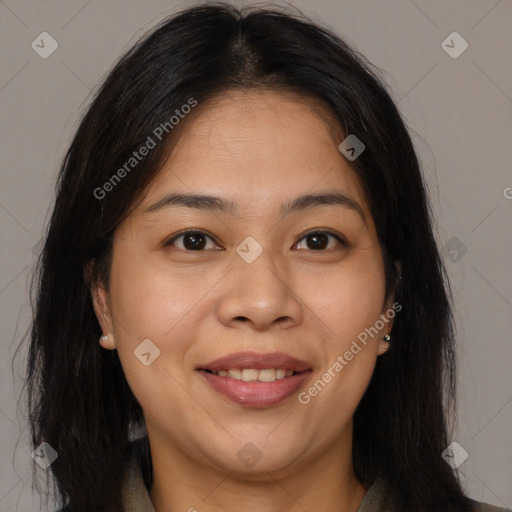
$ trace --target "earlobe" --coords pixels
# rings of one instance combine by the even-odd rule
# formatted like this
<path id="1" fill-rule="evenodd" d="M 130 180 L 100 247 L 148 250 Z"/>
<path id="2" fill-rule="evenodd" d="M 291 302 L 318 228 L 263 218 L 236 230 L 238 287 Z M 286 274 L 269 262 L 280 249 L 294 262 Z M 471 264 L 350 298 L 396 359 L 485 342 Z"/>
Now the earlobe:
<path id="1" fill-rule="evenodd" d="M 102 335 L 99 340 L 100 345 L 104 348 L 108 350 L 114 350 L 117 348 L 115 343 L 114 338 L 112 333 L 111 333 L 107 335 Z"/>
<path id="2" fill-rule="evenodd" d="M 108 303 L 108 297 L 107 292 L 103 286 L 97 282 L 92 282 L 90 289 L 93 307 L 97 319 L 103 334 L 99 341 L 101 346 L 107 349 L 115 349 L 116 347 L 113 334 L 113 328 L 111 316 Z"/>
<path id="3" fill-rule="evenodd" d="M 391 340 L 391 336 L 387 333 L 380 341 L 379 339 L 378 351 L 378 355 L 381 355 L 385 353 L 389 349 Z"/>

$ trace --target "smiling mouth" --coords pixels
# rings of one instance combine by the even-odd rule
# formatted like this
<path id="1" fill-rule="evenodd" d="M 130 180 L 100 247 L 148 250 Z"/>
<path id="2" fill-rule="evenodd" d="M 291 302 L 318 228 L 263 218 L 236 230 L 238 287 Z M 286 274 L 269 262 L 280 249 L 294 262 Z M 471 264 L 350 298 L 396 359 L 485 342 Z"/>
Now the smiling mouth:
<path id="1" fill-rule="evenodd" d="M 257 352 L 240 352 L 227 355 L 207 363 L 201 363 L 194 369 L 203 378 L 208 387 L 231 402 L 243 407 L 260 408 L 276 407 L 295 394 L 313 372 L 312 364 L 282 352 L 263 353 Z"/>
<path id="2" fill-rule="evenodd" d="M 242 407 L 257 408 L 268 408 L 280 405 L 298 391 L 312 372 L 310 369 L 298 372 L 292 369 L 272 368 L 253 369 L 249 368 L 231 368 L 227 370 L 220 370 L 200 369 L 196 370 L 205 380 L 209 387 L 232 402 Z"/>

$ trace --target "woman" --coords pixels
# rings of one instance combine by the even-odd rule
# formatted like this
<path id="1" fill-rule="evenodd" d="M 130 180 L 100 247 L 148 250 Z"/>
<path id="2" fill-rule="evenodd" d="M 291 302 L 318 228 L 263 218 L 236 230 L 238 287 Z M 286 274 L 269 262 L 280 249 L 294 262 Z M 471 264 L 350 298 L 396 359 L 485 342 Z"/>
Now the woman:
<path id="1" fill-rule="evenodd" d="M 223 3 L 187 10 L 165 21 L 124 56 L 107 77 L 83 119 L 61 167 L 56 201 L 40 264 L 28 369 L 33 442 L 40 459 L 50 466 L 64 510 L 83 511 L 255 511 L 490 511 L 498 509 L 467 499 L 444 453 L 450 444 L 447 411 L 454 388 L 454 351 L 448 285 L 432 231 L 429 207 L 416 155 L 397 109 L 368 64 L 335 35 L 304 20 L 274 11 L 240 11 Z"/>

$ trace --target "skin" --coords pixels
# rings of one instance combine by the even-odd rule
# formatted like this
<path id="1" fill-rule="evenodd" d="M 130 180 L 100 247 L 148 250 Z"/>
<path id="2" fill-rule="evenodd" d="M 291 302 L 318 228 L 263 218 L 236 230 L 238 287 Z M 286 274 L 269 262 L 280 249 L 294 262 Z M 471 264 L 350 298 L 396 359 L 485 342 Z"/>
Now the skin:
<path id="1" fill-rule="evenodd" d="M 213 390 L 195 368 L 219 357 L 242 351 L 268 352 L 281 351 L 309 362 L 314 370 L 298 392 L 309 389 L 350 347 L 354 339 L 392 306 L 392 297 L 385 299 L 385 277 L 381 250 L 363 188 L 337 147 L 344 137 L 333 129 L 328 109 L 316 101 L 266 90 L 230 91 L 197 108 L 181 126 L 180 136 L 164 166 L 131 215 L 118 226 L 115 236 L 109 290 L 98 281 L 91 288 L 96 314 L 107 339 L 101 343 L 106 350 L 117 349 L 129 384 L 142 407 L 151 447 L 154 481 L 150 494 L 157 512 L 186 510 L 231 512 L 237 510 L 275 512 L 356 511 L 366 491 L 355 476 L 351 457 L 353 414 L 369 383 L 377 358 L 390 346 L 381 338 L 392 329 L 392 320 L 305 406 L 298 401 L 296 394 L 275 406 L 260 409 L 238 406 Z M 238 203 L 237 215 L 175 206 L 148 213 L 144 211 L 170 192 L 214 194 Z M 325 205 L 280 216 L 279 205 L 302 194 L 335 189 L 353 198 L 361 207 L 365 220 L 355 211 L 339 205 Z M 185 249 L 183 236 L 170 245 L 164 243 L 189 227 L 211 234 L 202 252 Z M 236 247 L 249 235 L 261 245 L 263 253 L 250 265 L 237 254 Z M 160 356 L 146 367 L 134 355 L 135 348 L 148 337 L 160 349 Z M 306 235 L 316 228 L 344 236 L 347 247 L 331 235 L 319 251 Z M 249 441 L 263 456 L 253 467 L 246 467 L 236 454 Z"/>

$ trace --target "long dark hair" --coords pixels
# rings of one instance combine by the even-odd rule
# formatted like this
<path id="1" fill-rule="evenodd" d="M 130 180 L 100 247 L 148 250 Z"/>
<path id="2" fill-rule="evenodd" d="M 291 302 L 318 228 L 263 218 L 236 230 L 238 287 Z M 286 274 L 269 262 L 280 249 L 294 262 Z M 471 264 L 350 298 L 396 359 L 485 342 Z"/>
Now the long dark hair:
<path id="1" fill-rule="evenodd" d="M 299 16 L 275 10 L 238 9 L 219 3 L 193 7 L 167 19 L 135 45 L 112 69 L 90 104 L 63 161 L 58 178 L 56 200 L 34 280 L 34 319 L 31 327 L 27 379 L 31 434 L 34 447 L 46 440 L 59 454 L 51 468 L 61 501 L 77 511 L 122 511 L 121 494 L 123 464 L 131 427 L 142 424 L 142 410 L 128 386 L 116 351 L 103 350 L 98 342 L 101 331 L 91 304 L 90 279 L 108 280 L 113 232 L 158 172 L 172 144 L 174 131 L 168 121 L 175 111 L 193 100 L 200 104 L 221 92 L 234 89 L 269 88 L 315 98 L 328 106 L 344 134 L 355 134 L 367 148 L 352 165 L 365 189 L 384 256 L 387 294 L 395 291 L 395 298 L 403 307 L 394 324 L 391 348 L 378 361 L 372 380 L 354 416 L 353 460 L 357 477 L 366 486 L 379 477 L 386 479 L 396 502 L 394 511 L 469 511 L 469 504 L 453 471 L 440 456 L 446 446 L 455 388 L 454 343 L 449 286 L 433 234 L 431 213 L 418 159 L 401 116 L 371 64 L 334 34 Z M 154 149 L 118 181 L 111 178 L 151 136 L 154 140 L 156 127 L 167 125 Z M 151 462 L 148 449 L 143 452 L 144 481 L 151 485 Z M 402 276 L 397 290 L 395 260 L 401 261 Z"/>

